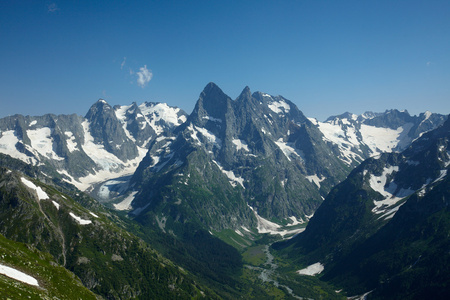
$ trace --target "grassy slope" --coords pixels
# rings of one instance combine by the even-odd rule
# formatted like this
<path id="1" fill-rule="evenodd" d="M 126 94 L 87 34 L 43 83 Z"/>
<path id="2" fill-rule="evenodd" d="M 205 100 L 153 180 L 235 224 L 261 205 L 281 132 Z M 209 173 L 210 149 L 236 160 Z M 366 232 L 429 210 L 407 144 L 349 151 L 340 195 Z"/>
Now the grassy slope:
<path id="1" fill-rule="evenodd" d="M 0 235 L 0 263 L 21 271 L 33 277 L 38 280 L 39 287 L 35 287 L 10 278 L 0 274 L 0 295 L 5 298 L 18 299 L 42 299 L 46 298 L 71 299 L 96 299 L 97 297 L 90 291 L 82 285 L 81 280 L 72 273 L 56 263 L 53 257 L 47 253 L 42 252 L 31 246 L 6 239 L 3 235 Z"/>

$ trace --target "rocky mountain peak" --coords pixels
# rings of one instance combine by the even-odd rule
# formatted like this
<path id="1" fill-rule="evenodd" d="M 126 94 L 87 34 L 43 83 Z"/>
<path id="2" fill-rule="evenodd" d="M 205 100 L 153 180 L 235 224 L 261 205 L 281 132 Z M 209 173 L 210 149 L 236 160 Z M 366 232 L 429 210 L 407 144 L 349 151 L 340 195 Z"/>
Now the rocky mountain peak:
<path id="1" fill-rule="evenodd" d="M 247 85 L 242 91 L 238 98 L 236 99 L 247 99 L 251 98 L 252 95 L 251 92 L 250 88 Z"/>
<path id="2" fill-rule="evenodd" d="M 214 104 L 212 103 L 218 104 L 222 103 L 228 99 L 230 98 L 215 84 L 216 83 L 211 82 L 210 83 L 206 85 L 200 96 L 200 98 L 204 104 Z"/>
<path id="3" fill-rule="evenodd" d="M 215 84 L 211 82 L 212 83 L 208 83 L 200 95 L 195 107 L 193 111 L 188 120 L 189 121 L 195 124 L 203 126 L 209 120 L 222 120 L 230 105 L 232 100 Z"/>
<path id="4" fill-rule="evenodd" d="M 99 118 L 100 115 L 106 115 L 110 116 L 114 115 L 114 111 L 112 107 L 103 99 L 99 99 L 98 101 L 91 106 L 85 117 L 87 119 L 90 121 Z"/>

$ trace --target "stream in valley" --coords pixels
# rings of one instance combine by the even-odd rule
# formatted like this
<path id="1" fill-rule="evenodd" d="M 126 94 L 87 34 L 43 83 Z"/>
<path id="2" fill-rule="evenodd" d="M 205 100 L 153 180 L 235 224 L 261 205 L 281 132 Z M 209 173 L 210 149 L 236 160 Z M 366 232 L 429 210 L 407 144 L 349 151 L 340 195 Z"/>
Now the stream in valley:
<path id="1" fill-rule="evenodd" d="M 261 272 L 258 277 L 264 282 L 272 283 L 275 287 L 279 288 L 283 288 L 293 297 L 297 299 L 303 299 L 303 298 L 294 294 L 292 289 L 285 285 L 281 285 L 277 280 L 277 274 L 276 270 L 278 266 L 274 261 L 274 256 L 270 252 L 270 245 L 266 245 L 264 249 L 262 250 L 266 256 L 266 261 L 264 264 L 265 268 L 258 267 L 248 266 L 247 267 L 253 270 L 259 271 Z"/>

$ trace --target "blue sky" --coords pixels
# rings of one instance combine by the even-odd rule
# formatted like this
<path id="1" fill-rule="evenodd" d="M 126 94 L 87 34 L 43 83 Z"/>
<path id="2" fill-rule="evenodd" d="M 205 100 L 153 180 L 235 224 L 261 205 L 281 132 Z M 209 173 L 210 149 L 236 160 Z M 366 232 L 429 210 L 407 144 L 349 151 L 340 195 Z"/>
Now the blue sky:
<path id="1" fill-rule="evenodd" d="M 205 85 L 212 81 L 219 85 L 226 94 L 235 99 L 245 86 L 274 95 L 281 95 L 292 101 L 308 116 L 324 120 L 329 116 L 346 112 L 383 111 L 390 108 L 406 109 L 413 115 L 427 110 L 446 114 L 450 113 L 450 1 L 206 1 L 43 1 L 12 0 L 0 2 L 0 117 L 14 114 L 37 115 L 48 113 L 85 115 L 91 105 L 101 97 L 112 105 L 146 101 L 163 102 L 180 107 L 190 113 Z"/>

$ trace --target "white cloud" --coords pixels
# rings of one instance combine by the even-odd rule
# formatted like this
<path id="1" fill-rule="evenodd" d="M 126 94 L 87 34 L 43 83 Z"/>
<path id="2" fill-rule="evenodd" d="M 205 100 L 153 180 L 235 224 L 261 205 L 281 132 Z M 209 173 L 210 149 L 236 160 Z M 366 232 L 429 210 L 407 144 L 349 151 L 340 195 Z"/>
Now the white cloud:
<path id="1" fill-rule="evenodd" d="M 427 67 L 430 67 L 433 63 L 430 61 L 429 61 L 426 63 Z"/>
<path id="2" fill-rule="evenodd" d="M 53 13 L 59 10 L 59 9 L 56 3 L 52 3 L 47 6 L 48 12 Z"/>
<path id="3" fill-rule="evenodd" d="M 146 65 L 143 66 L 145 67 L 141 67 L 137 73 L 136 71 L 137 77 L 138 75 L 137 84 L 143 88 L 145 87 L 147 83 L 151 80 L 153 75 L 151 71 L 152 70 L 148 70 Z"/>
<path id="4" fill-rule="evenodd" d="M 126 57 L 124 57 L 122 62 L 121 65 L 121 71 L 125 65 L 126 61 Z"/>

